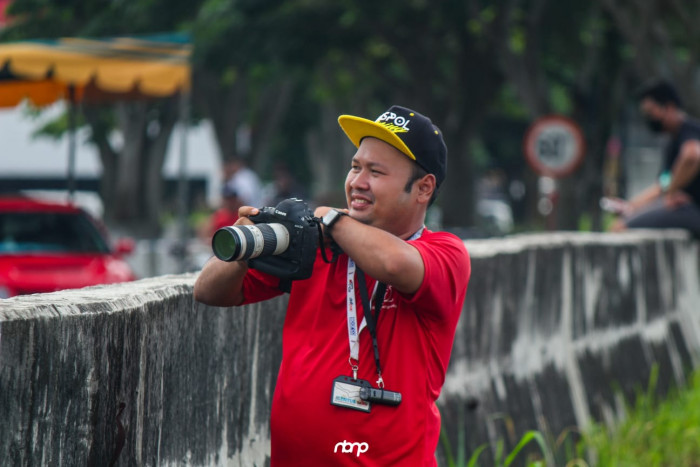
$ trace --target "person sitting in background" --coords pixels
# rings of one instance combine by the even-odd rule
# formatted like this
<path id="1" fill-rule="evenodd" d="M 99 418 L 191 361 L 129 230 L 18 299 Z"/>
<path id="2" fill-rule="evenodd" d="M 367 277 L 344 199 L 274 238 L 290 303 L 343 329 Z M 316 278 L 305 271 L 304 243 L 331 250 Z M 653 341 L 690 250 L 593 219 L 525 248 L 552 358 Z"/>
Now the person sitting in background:
<path id="1" fill-rule="evenodd" d="M 681 101 L 674 87 L 666 81 L 658 81 L 641 90 L 639 94 L 641 112 L 652 132 L 668 134 L 671 138 L 665 150 L 661 172 L 656 182 L 629 201 L 618 200 L 620 218 L 612 225 L 611 230 L 617 232 L 632 228 L 679 228 L 691 231 L 696 237 L 700 237 L 700 122 L 688 116 L 683 110 Z"/>
<path id="2" fill-rule="evenodd" d="M 255 171 L 249 167 L 244 158 L 235 155 L 224 164 L 224 183 L 232 190 L 236 191 L 244 205 L 256 207 L 262 207 L 263 199 L 262 184 L 259 177 Z"/>

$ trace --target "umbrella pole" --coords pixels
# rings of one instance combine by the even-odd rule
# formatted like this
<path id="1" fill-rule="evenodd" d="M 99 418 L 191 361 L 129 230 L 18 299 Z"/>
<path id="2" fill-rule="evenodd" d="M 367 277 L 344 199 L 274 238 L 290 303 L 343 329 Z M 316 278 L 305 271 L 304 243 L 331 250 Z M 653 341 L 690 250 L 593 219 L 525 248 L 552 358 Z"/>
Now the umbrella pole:
<path id="1" fill-rule="evenodd" d="M 76 117 L 75 86 L 71 84 L 68 88 L 69 99 L 68 106 L 68 168 L 67 179 L 68 199 L 71 203 L 74 197 L 75 187 L 75 170 L 76 148 L 76 134 L 75 136 Z"/>
<path id="2" fill-rule="evenodd" d="M 179 268 L 181 272 L 185 272 L 188 268 L 187 247 L 187 243 L 189 235 L 187 223 L 189 189 L 187 177 L 187 130 L 189 119 L 190 104 L 189 100 L 190 94 L 188 90 L 182 90 L 180 97 L 179 113 L 181 137 L 180 142 L 179 176 L 178 183 L 178 214 L 179 238 L 182 249 Z"/>

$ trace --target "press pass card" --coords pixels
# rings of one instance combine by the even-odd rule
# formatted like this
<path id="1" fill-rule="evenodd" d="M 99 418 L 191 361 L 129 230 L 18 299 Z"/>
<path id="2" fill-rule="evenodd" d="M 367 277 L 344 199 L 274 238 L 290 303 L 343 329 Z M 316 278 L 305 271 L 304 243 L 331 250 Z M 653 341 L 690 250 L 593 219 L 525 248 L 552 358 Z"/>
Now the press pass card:
<path id="1" fill-rule="evenodd" d="M 334 379 L 331 397 L 331 404 L 336 406 L 348 408 L 366 412 L 370 412 L 370 403 L 360 398 L 360 389 L 364 387 L 371 388 L 371 384 L 367 381 L 359 379 L 353 379 L 347 376 L 340 376 Z"/>

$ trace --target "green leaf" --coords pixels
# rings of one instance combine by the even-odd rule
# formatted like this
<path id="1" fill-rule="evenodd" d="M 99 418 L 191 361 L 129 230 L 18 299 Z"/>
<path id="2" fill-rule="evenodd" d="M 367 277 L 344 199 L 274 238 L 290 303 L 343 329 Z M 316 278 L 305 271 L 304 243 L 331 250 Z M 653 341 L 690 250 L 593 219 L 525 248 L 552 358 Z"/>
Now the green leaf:
<path id="1" fill-rule="evenodd" d="M 477 448 L 472 454 L 467 465 L 469 467 L 475 467 L 477 464 L 478 459 L 483 451 L 488 447 L 488 444 L 483 444 Z"/>
<path id="2" fill-rule="evenodd" d="M 504 466 L 507 467 L 512 463 L 515 458 L 524 447 L 533 440 L 536 440 L 541 449 L 543 454 L 546 454 L 547 450 L 546 442 L 543 436 L 539 432 L 535 431 L 527 431 L 523 436 L 519 442 L 510 454 L 505 458 Z"/>

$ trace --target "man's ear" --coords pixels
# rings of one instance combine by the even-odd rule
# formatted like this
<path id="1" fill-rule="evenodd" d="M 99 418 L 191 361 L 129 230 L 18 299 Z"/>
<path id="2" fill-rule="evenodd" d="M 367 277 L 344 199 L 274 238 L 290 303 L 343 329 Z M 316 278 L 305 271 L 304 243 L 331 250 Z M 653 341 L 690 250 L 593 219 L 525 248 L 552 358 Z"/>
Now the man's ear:
<path id="1" fill-rule="evenodd" d="M 419 203 L 420 202 L 428 203 L 430 200 L 436 188 L 436 177 L 432 174 L 428 174 L 423 177 L 417 180 L 415 184 L 417 191 Z"/>

